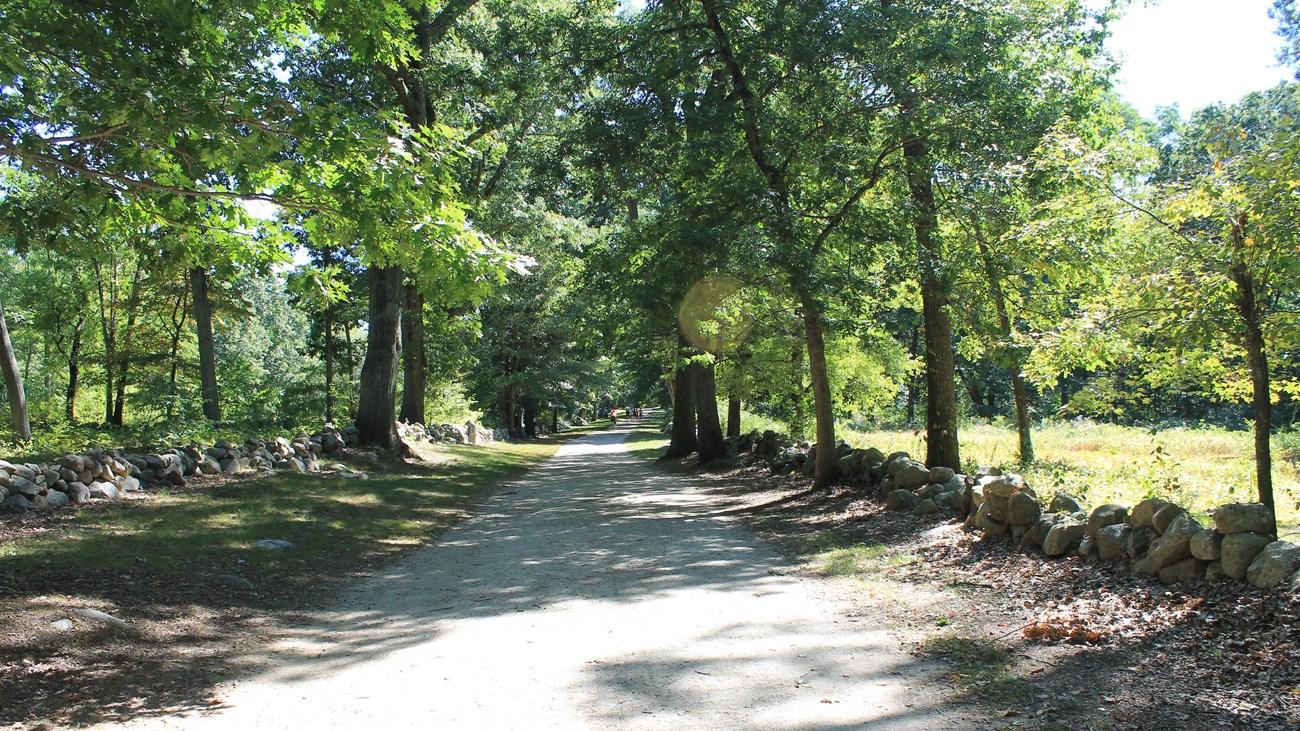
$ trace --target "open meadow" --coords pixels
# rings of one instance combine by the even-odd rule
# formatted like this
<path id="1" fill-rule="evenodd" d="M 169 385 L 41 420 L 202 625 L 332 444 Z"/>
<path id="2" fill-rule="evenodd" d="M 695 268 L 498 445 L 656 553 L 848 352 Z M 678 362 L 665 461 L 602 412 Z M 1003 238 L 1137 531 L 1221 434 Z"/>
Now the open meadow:
<path id="1" fill-rule="evenodd" d="M 983 424 L 964 426 L 959 433 L 962 461 L 969 471 L 985 465 L 1022 473 L 1037 492 L 1046 498 L 1063 489 L 1093 506 L 1113 502 L 1129 506 L 1147 497 L 1158 497 L 1181 504 L 1204 518 L 1207 510 L 1224 503 L 1256 501 L 1252 433 L 1207 427 L 1154 430 L 1083 421 L 1054 423 L 1033 431 L 1036 462 L 1029 466 L 1017 466 L 1017 439 L 1015 429 Z M 1293 434 L 1274 435 L 1274 489 L 1281 537 L 1294 540 L 1300 533 L 1300 454 Z M 925 431 L 890 430 L 865 432 L 847 430 L 842 437 L 856 447 L 873 446 L 887 452 L 901 450 L 923 459 L 925 454 Z"/>

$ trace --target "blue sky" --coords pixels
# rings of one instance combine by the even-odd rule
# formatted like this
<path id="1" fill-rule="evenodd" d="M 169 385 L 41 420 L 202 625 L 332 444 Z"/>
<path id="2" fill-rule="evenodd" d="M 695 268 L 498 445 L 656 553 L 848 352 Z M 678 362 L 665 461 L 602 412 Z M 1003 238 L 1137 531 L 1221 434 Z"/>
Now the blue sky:
<path id="1" fill-rule="evenodd" d="M 1282 41 L 1274 33 L 1276 25 L 1267 15 L 1272 0 L 1167 0 L 1150 4 L 1137 0 L 1114 28 L 1108 47 L 1123 59 L 1117 90 L 1145 116 L 1151 117 L 1156 107 L 1177 103 L 1183 116 L 1200 107 L 1217 102 L 1234 102 L 1249 92 L 1272 87 L 1284 79 L 1294 78 L 1292 72 L 1279 67 L 1274 54 Z"/>

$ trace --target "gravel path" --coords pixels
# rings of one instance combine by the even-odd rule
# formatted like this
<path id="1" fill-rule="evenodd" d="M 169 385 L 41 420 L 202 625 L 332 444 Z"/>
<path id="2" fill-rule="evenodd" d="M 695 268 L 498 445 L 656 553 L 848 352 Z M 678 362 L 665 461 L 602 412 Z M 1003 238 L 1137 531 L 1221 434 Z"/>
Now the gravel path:
<path id="1" fill-rule="evenodd" d="M 471 517 L 434 544 L 390 568 L 278 642 L 264 673 L 223 690 L 224 708 L 209 714 L 136 720 L 126 727 L 142 729 L 494 729 L 746 730 L 791 729 L 949 729 L 974 727 L 932 694 L 934 668 L 920 665 L 871 621 L 846 615 L 827 582 L 788 575 L 790 565 L 725 513 L 727 505 L 681 476 L 662 474 L 625 451 L 621 430 L 569 442 L 554 458 L 492 494 Z"/>

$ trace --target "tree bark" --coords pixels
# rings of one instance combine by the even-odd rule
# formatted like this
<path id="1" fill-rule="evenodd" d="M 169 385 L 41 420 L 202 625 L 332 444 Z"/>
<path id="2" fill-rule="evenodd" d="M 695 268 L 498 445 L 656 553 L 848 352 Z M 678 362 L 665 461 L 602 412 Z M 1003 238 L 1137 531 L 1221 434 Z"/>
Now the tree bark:
<path id="1" fill-rule="evenodd" d="M 1248 214 L 1242 214 L 1233 225 L 1234 261 L 1230 273 L 1236 289 L 1236 307 L 1243 326 L 1243 343 L 1247 352 L 1247 360 L 1251 376 L 1254 417 L 1254 437 L 1257 489 L 1260 502 L 1267 506 L 1273 517 L 1272 534 L 1277 535 L 1276 514 L 1271 471 L 1271 424 L 1272 414 L 1270 377 L 1254 278 L 1241 256 L 1245 246 L 1245 229 Z"/>
<path id="2" fill-rule="evenodd" d="M 3 376 L 10 409 L 10 422 L 15 435 L 19 441 L 29 441 L 32 437 L 28 412 L 22 378 L 4 314 L 3 304 L 0 302 L 0 372 Z"/>
<path id="3" fill-rule="evenodd" d="M 82 339 L 85 323 L 85 318 L 80 316 L 74 329 L 66 360 L 68 372 L 68 380 L 65 395 L 65 415 L 69 423 L 75 426 L 76 410 L 76 401 L 79 385 L 80 362 Z"/>
<path id="4" fill-rule="evenodd" d="M 914 423 L 917 398 L 917 386 L 915 374 L 909 374 L 907 379 L 906 394 L 906 422 L 909 426 Z M 919 349 L 919 341 L 920 329 L 913 327 L 911 333 L 909 353 L 912 358 L 916 358 L 920 354 Z"/>
<path id="5" fill-rule="evenodd" d="M 424 296 L 414 284 L 409 282 L 403 286 L 404 306 L 401 319 L 403 378 L 403 395 L 399 419 L 407 423 L 423 423 L 425 418 L 426 368 L 424 349 Z"/>
<path id="6" fill-rule="evenodd" d="M 814 489 L 829 487 L 839 478 L 839 472 L 834 425 L 833 398 L 830 387 L 825 354 L 824 327 L 819 306 L 808 295 L 801 295 L 805 335 L 814 400 L 816 435 L 816 460 L 813 485 Z"/>
<path id="7" fill-rule="evenodd" d="M 122 334 L 122 342 L 118 352 L 119 359 L 116 398 L 110 423 L 116 426 L 124 426 L 124 406 L 130 361 L 132 356 L 132 343 L 139 309 L 141 277 L 142 269 L 141 262 L 137 262 L 133 277 L 131 291 L 127 304 L 128 312 L 126 327 Z"/>
<path id="8" fill-rule="evenodd" d="M 691 366 L 695 370 L 692 377 L 695 390 L 697 438 L 697 449 L 699 453 L 699 464 L 726 457 L 726 448 L 718 412 L 714 363 L 707 365 L 696 363 Z"/>
<path id="9" fill-rule="evenodd" d="M 197 266 L 190 269 L 191 297 L 193 304 L 198 343 L 202 407 L 204 416 L 208 421 L 218 422 L 222 419 L 215 358 L 215 347 L 206 269 Z"/>
<path id="10" fill-rule="evenodd" d="M 1035 459 L 1033 447 L 1026 385 L 1021 369 L 1020 355 L 1010 343 L 1004 342 L 1003 346 L 1008 366 L 1011 372 L 1019 447 L 1019 460 L 1022 465 L 1032 464 Z M 988 245 L 977 227 L 976 237 L 997 315 L 1000 335 L 1003 341 L 1009 340 L 1012 334 L 1011 320 L 1008 311 L 1000 273 L 994 262 Z"/>
<path id="11" fill-rule="evenodd" d="M 960 471 L 960 459 L 958 442 L 955 373 L 951 328 L 946 285 L 941 269 L 943 262 L 941 248 L 937 233 L 938 223 L 937 209 L 933 192 L 933 168 L 928 159 L 928 149 L 924 140 L 912 139 L 903 145 L 910 196 L 917 212 L 914 227 L 922 279 L 921 286 L 926 355 L 927 417 L 927 465 L 931 467 L 941 466 Z"/>
<path id="12" fill-rule="evenodd" d="M 525 437 L 531 439 L 537 437 L 537 409 L 535 400 L 530 397 L 525 397 L 523 404 L 523 424 Z"/>
<path id="13" fill-rule="evenodd" d="M 741 433 L 741 412 L 742 402 L 739 396 L 735 394 L 729 394 L 728 401 L 728 411 L 726 437 L 738 437 Z"/>
<path id="14" fill-rule="evenodd" d="M 115 258 L 111 263 L 111 280 L 106 284 L 102 264 L 97 260 L 95 265 L 96 271 L 96 286 L 100 305 L 101 329 L 104 351 L 105 388 L 104 393 L 104 423 L 111 423 L 113 412 L 114 390 L 116 370 L 117 308 L 117 266 Z"/>
<path id="15" fill-rule="evenodd" d="M 361 370 L 359 399 L 356 422 L 362 445 L 392 449 L 400 447 L 396 429 L 396 391 L 401 350 L 401 313 L 403 273 L 400 266 L 379 267 L 373 266 L 368 270 L 369 298 L 369 324 L 365 359 Z"/>
<path id="16" fill-rule="evenodd" d="M 696 410 L 694 402 L 696 394 L 693 382 L 693 369 L 681 362 L 677 368 L 674 388 L 673 419 L 669 446 L 663 458 L 679 458 L 687 456 L 696 451 L 698 447 L 696 424 Z M 679 330 L 679 359 L 689 355 L 689 344 Z"/>
<path id="17" fill-rule="evenodd" d="M 791 425 L 794 439 L 803 439 L 806 435 L 806 419 L 804 411 L 805 404 L 803 378 L 805 345 L 801 341 L 791 349 L 790 397 L 791 407 Z"/>
<path id="18" fill-rule="evenodd" d="M 333 306 L 329 305 L 324 312 L 324 345 L 323 352 L 325 371 L 325 422 L 332 424 L 334 420 L 334 387 L 335 373 L 333 333 Z"/>

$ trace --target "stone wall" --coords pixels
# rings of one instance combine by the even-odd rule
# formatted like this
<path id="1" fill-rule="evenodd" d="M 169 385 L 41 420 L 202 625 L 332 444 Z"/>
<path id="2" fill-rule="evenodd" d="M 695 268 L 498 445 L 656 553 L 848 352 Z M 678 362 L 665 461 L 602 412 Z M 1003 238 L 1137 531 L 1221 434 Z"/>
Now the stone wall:
<path id="1" fill-rule="evenodd" d="M 281 470 L 303 473 L 321 472 L 322 461 L 341 457 L 345 447 L 359 445 L 359 432 L 353 425 L 339 429 L 331 425 L 314 434 L 299 432 L 293 438 L 249 439 L 239 444 L 223 439 L 210 446 L 193 444 L 146 455 L 118 450 L 93 450 L 79 454 L 68 454 L 51 463 L 11 463 L 0 459 L 0 512 L 13 513 L 82 504 L 91 500 L 113 500 L 151 484 L 183 486 L 190 477 L 221 474 L 240 475 Z M 403 438 L 449 443 L 484 444 L 494 441 L 493 431 L 471 422 L 465 425 L 443 424 L 430 426 L 398 424 L 398 429 Z"/>
<path id="2" fill-rule="evenodd" d="M 1131 506 L 1109 504 L 1087 508 L 1071 495 L 1060 491 L 1047 502 L 1018 474 L 1004 474 L 996 468 L 986 468 L 973 475 L 962 475 L 944 467 L 930 468 L 901 451 L 886 455 L 878 449 L 855 449 L 842 441 L 836 449 L 843 481 L 872 492 L 891 509 L 925 515 L 944 511 L 991 539 L 1012 541 L 1050 557 L 1070 555 L 1095 556 L 1099 561 L 1128 563 L 1133 571 L 1154 576 L 1166 584 L 1201 579 L 1209 581 L 1244 581 L 1261 588 L 1300 586 L 1300 546 L 1278 540 L 1270 531 L 1274 516 L 1260 503 L 1232 503 L 1211 510 L 1212 526 L 1204 526 L 1184 508 L 1163 500 L 1152 498 Z M 765 462 L 774 473 L 812 473 L 816 448 L 770 431 L 727 438 L 732 453 Z"/>

